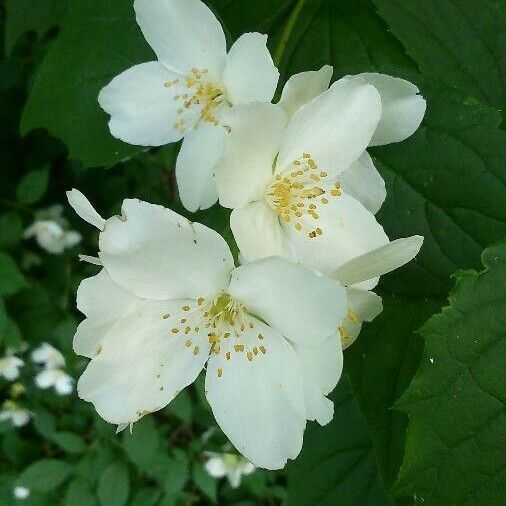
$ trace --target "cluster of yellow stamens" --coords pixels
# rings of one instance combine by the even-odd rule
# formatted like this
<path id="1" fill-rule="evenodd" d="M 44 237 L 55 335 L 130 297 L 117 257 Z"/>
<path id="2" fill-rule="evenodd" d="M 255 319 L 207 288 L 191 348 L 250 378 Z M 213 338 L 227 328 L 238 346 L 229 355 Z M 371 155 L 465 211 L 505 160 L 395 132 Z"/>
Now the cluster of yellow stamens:
<path id="1" fill-rule="evenodd" d="M 336 182 L 330 191 L 325 181 L 328 177 L 328 173 L 319 169 L 317 164 L 310 154 L 304 153 L 302 157 L 293 161 L 289 168 L 276 176 L 267 191 L 267 200 L 271 207 L 279 216 L 281 220 L 287 224 L 293 223 L 294 228 L 298 231 L 302 231 L 303 227 L 302 220 L 303 216 L 307 215 L 315 220 L 319 220 L 318 206 L 328 204 L 329 198 L 341 196 L 340 182 Z M 308 231 L 309 238 L 315 238 L 323 234 L 323 230 L 319 226 Z"/>
<path id="2" fill-rule="evenodd" d="M 173 96 L 173 100 L 180 102 L 180 106 L 177 111 L 180 116 L 177 122 L 173 125 L 180 133 L 184 134 L 188 128 L 194 127 L 194 124 L 189 125 L 185 114 L 192 108 L 197 106 L 200 110 L 198 122 L 205 121 L 216 125 L 220 124 L 216 115 L 216 109 L 225 102 L 225 97 L 224 90 L 218 85 L 207 79 L 208 69 L 200 69 L 193 68 L 189 74 L 183 78 L 167 81 L 164 85 L 167 89 L 179 84 L 178 88 L 183 88 L 182 92 L 180 91 Z"/>
<path id="3" fill-rule="evenodd" d="M 223 293 L 216 299 L 208 301 L 202 297 L 198 298 L 195 304 L 187 304 L 181 307 L 184 317 L 174 321 L 174 317 L 167 313 L 162 315 L 162 319 L 170 321 L 170 333 L 172 337 L 184 339 L 185 346 L 195 355 L 201 354 L 201 349 L 192 339 L 192 335 L 199 334 L 205 330 L 208 340 L 211 345 L 210 353 L 218 355 L 222 353 L 226 361 L 230 361 L 234 354 L 244 355 L 248 361 L 252 361 L 256 356 L 266 354 L 267 350 L 263 342 L 264 336 L 260 333 L 255 334 L 259 344 L 250 348 L 243 339 L 245 331 L 251 337 L 250 331 L 254 330 L 256 320 L 248 315 L 243 305 L 233 300 L 228 293 Z M 218 367 L 217 372 L 218 377 L 223 377 L 223 369 Z"/>
<path id="4" fill-rule="evenodd" d="M 350 309 L 348 309 L 347 314 L 345 321 L 339 328 L 339 334 L 343 345 L 349 344 L 347 343 L 355 337 L 350 334 L 349 330 L 347 325 L 359 322 L 358 316 Z"/>

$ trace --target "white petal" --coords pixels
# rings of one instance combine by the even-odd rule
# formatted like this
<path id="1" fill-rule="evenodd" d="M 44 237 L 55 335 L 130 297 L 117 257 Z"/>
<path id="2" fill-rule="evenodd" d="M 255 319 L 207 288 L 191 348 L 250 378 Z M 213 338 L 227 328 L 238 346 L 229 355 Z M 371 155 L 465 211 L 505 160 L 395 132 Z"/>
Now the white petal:
<path id="1" fill-rule="evenodd" d="M 309 153 L 323 171 L 337 175 L 346 169 L 361 156 L 371 139 L 381 115 L 381 102 L 379 94 L 373 86 L 342 78 L 310 102 L 299 108 L 290 121 L 284 134 L 278 159 L 276 169 L 279 172 L 288 168 L 292 161 L 301 157 L 305 153 Z"/>
<path id="2" fill-rule="evenodd" d="M 215 478 L 222 478 L 227 474 L 227 470 L 224 462 L 222 458 L 218 456 L 214 456 L 209 458 L 204 464 L 204 468 L 205 468 L 209 475 Z"/>
<path id="3" fill-rule="evenodd" d="M 30 413 L 26 410 L 17 410 L 13 412 L 12 417 L 12 421 L 14 426 L 17 427 L 21 427 L 25 425 L 29 422 L 30 418 Z"/>
<path id="4" fill-rule="evenodd" d="M 333 73 L 333 68 L 328 65 L 324 65 L 319 71 L 308 71 L 299 73 L 291 76 L 286 83 L 283 89 L 280 101 L 278 103 L 285 111 L 290 119 L 296 111 L 303 105 L 307 103 L 321 93 L 328 89 Z"/>
<path id="5" fill-rule="evenodd" d="M 228 285 L 230 272 L 233 267 L 233 259 L 228 246 L 224 239 L 215 231 L 198 223 L 193 223 L 167 208 L 137 200 L 128 200 L 123 201 L 122 212 L 123 216 L 110 218 L 100 236 L 100 257 L 104 266 L 115 283 L 139 297 L 161 300 L 175 298 L 195 298 L 199 296 L 214 295 Z"/>
<path id="6" fill-rule="evenodd" d="M 223 345 L 222 355 L 211 354 L 208 365 L 205 384 L 207 397 L 216 419 L 222 430 L 239 452 L 257 466 L 269 469 L 281 469 L 288 459 L 294 459 L 300 451 L 306 421 L 300 368 L 294 351 L 291 345 L 272 329 L 257 320 L 254 332 L 242 334 L 241 339 L 245 346 L 245 351 L 258 345 L 257 331 L 261 331 L 264 338 L 261 342 L 265 349 L 265 353 L 259 353 L 248 361 L 246 352 L 231 353 L 231 360 L 225 360 L 226 345 L 232 346 L 233 341 L 227 340 Z M 219 369 L 222 374 L 218 376 Z"/>
<path id="7" fill-rule="evenodd" d="M 78 257 L 80 261 L 95 265 L 101 266 L 102 264 L 99 258 L 87 255 L 79 254 Z"/>
<path id="8" fill-rule="evenodd" d="M 306 405 L 306 416 L 308 420 L 316 420 L 320 425 L 324 425 L 330 422 L 333 416 L 333 403 L 325 397 L 335 388 L 341 376 L 343 367 L 343 358 L 341 344 L 335 333 L 318 345 L 314 346 L 296 343 L 295 348 L 301 364 L 303 373 L 305 401 Z"/>
<path id="9" fill-rule="evenodd" d="M 241 480 L 241 475 L 240 471 L 237 467 L 233 467 L 235 468 L 230 469 L 227 474 L 227 478 L 232 489 L 233 488 L 237 488 L 240 486 Z"/>
<path id="10" fill-rule="evenodd" d="M 369 211 L 353 198 L 343 193 L 342 195 L 336 198 L 330 198 L 328 205 L 318 206 L 319 219 L 314 219 L 308 215 L 300 219 L 304 229 L 299 232 L 288 225 L 284 227 L 290 237 L 296 255 L 299 262 L 323 273 L 328 274 L 336 270 L 339 266 L 355 257 L 388 243 L 388 238 L 380 225 Z M 319 226 L 323 234 L 310 239 L 306 231 Z"/>
<path id="11" fill-rule="evenodd" d="M 59 377 L 55 383 L 55 388 L 56 392 L 60 395 L 69 395 L 73 390 L 73 378 L 63 372 Z"/>
<path id="12" fill-rule="evenodd" d="M 367 152 L 364 152 L 362 156 L 340 175 L 339 179 L 343 191 L 350 195 L 356 199 L 374 215 L 378 212 L 386 197 L 386 193 L 385 182 L 378 172 L 373 163 L 371 158 Z"/>
<path id="13" fill-rule="evenodd" d="M 43 343 L 32 352 L 31 357 L 32 361 L 39 364 L 44 364 L 47 368 L 52 369 L 63 367 L 65 364 L 65 359 L 61 352 L 48 343 Z"/>
<path id="14" fill-rule="evenodd" d="M 339 329 L 339 333 L 342 344 L 343 350 L 349 347 L 355 341 L 359 334 L 364 321 L 369 322 L 378 316 L 382 311 L 383 307 L 381 297 L 369 291 L 352 288 L 347 288 L 348 304 L 349 309 L 347 317 L 341 325 Z"/>
<path id="15" fill-rule="evenodd" d="M 39 388 L 43 389 L 47 389 L 54 386 L 59 376 L 59 370 L 55 369 L 44 369 L 35 376 L 35 383 Z"/>
<path id="16" fill-rule="evenodd" d="M 84 220 L 102 231 L 106 221 L 98 214 L 89 201 L 78 189 L 72 189 L 71 191 L 67 191 L 66 194 L 69 203 L 76 213 Z"/>
<path id="17" fill-rule="evenodd" d="M 104 268 L 97 275 L 83 280 L 79 286 L 77 293 L 77 307 L 87 318 L 80 323 L 74 336 L 73 347 L 76 354 L 91 358 L 97 354 L 101 342 L 112 325 L 119 319 L 136 310 L 142 301 L 114 283 Z"/>
<path id="18" fill-rule="evenodd" d="M 426 101 L 419 93 L 418 87 L 408 81 L 383 74 L 373 73 L 364 73 L 352 77 L 374 85 L 380 94 L 382 103 L 382 116 L 371 141 L 371 146 L 377 146 L 405 140 L 417 130 L 423 119 L 426 109 Z"/>
<path id="19" fill-rule="evenodd" d="M 234 104 L 257 102 L 270 102 L 274 95 L 279 77 L 279 73 L 266 46 L 268 36 L 258 33 L 245 33 L 237 39 L 229 51 L 223 75 L 223 79 L 227 92 L 228 99 Z"/>
<path id="20" fill-rule="evenodd" d="M 194 348 L 185 346 L 185 336 L 180 334 L 171 334 L 171 327 L 175 326 L 185 314 L 180 310 L 184 301 L 158 302 L 146 301 L 133 313 L 119 320 L 109 331 L 101 343 L 101 352 L 91 360 L 78 382 L 78 390 L 80 397 L 93 403 L 97 411 L 106 421 L 116 424 L 135 422 L 147 413 L 161 409 L 173 399 L 178 392 L 194 381 L 206 361 L 210 346 L 203 328 L 198 335 L 192 334 L 192 343 L 199 347 L 198 353 L 194 353 Z M 163 318 L 164 312 L 173 315 L 168 319 Z"/>
<path id="21" fill-rule="evenodd" d="M 176 173 L 179 195 L 184 206 L 187 210 L 194 212 L 200 209 L 207 209 L 216 203 L 218 199 L 215 185 L 214 174 L 216 164 L 222 156 L 225 142 L 226 131 L 222 127 L 201 123 L 198 127 L 189 131 L 185 136 L 176 163 Z"/>
<path id="22" fill-rule="evenodd" d="M 423 243 L 423 237 L 415 235 L 407 238 L 401 238 L 388 243 L 378 248 L 351 259 L 334 270 L 331 274 L 333 278 L 338 280 L 344 285 L 350 285 L 354 284 L 384 275 L 402 266 L 412 260 L 418 253 Z"/>
<path id="23" fill-rule="evenodd" d="M 225 62 L 226 52 L 226 41 L 222 27 L 211 10 L 201 0 L 135 0 L 134 5 L 137 21 L 147 41 L 155 52 L 158 58 L 167 68 L 187 75 L 192 68 L 207 69 L 216 77 L 220 76 Z"/>
<path id="24" fill-rule="evenodd" d="M 71 248 L 80 243 L 82 239 L 82 238 L 81 234 L 75 231 L 70 230 L 65 233 L 63 239 L 64 244 L 65 248 Z"/>
<path id="25" fill-rule="evenodd" d="M 240 251 L 243 262 L 251 261 L 271 256 L 281 256 L 287 258 L 293 258 L 287 236 L 280 224 L 277 214 L 263 200 L 249 204 L 244 207 L 234 209 L 231 214 L 230 219 L 230 225 L 235 239 Z"/>
<path id="26" fill-rule="evenodd" d="M 174 100 L 174 96 L 184 93 L 182 83 L 174 83 L 168 88 L 165 84 L 178 78 L 177 74 L 170 72 L 157 62 L 149 62 L 134 66 L 117 76 L 106 86 L 102 89 L 99 95 L 99 104 L 110 116 L 109 127 L 111 134 L 115 137 L 130 144 L 145 146 L 159 146 L 180 140 L 183 134 L 174 124 L 180 119 L 177 111 L 181 106 L 179 100 Z M 194 123 L 199 114 L 195 107 L 186 111 L 191 117 L 184 116 L 190 125 Z"/>
<path id="27" fill-rule="evenodd" d="M 346 291 L 338 284 L 325 277 L 319 276 L 304 267 L 278 257 L 272 257 L 237 267 L 233 272 L 229 292 L 233 298 L 242 302 L 248 310 L 262 319 L 288 339 L 300 342 L 316 344 L 335 332 L 345 315 L 346 309 Z"/>
<path id="28" fill-rule="evenodd" d="M 225 122 L 231 127 L 231 132 L 227 139 L 224 155 L 217 167 L 216 174 L 217 188 L 221 206 L 234 208 L 263 197 L 267 185 L 272 179 L 272 168 L 286 121 L 285 116 L 281 108 L 272 104 L 253 104 L 235 107 L 227 117 Z"/>

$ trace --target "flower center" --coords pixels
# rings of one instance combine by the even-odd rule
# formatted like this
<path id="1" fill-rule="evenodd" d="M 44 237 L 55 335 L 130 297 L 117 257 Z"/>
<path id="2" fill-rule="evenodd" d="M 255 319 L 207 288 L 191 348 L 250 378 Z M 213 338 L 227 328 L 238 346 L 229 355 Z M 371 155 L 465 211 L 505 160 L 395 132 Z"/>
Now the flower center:
<path id="1" fill-rule="evenodd" d="M 314 220 L 319 220 L 318 212 L 319 206 L 328 204 L 329 198 L 341 196 L 340 183 L 336 182 L 331 190 L 328 189 L 328 182 L 324 181 L 328 178 L 327 172 L 320 170 L 317 164 L 310 154 L 305 153 L 298 159 L 293 161 L 288 169 L 276 175 L 267 189 L 266 199 L 271 208 L 275 211 L 283 222 L 287 224 L 292 224 L 297 232 L 305 229 L 302 218 L 307 216 Z M 320 227 L 311 228 L 307 231 L 309 238 L 315 238 L 324 233 Z"/>
<path id="2" fill-rule="evenodd" d="M 210 352 L 217 355 L 221 354 L 226 361 L 230 361 L 235 354 L 243 356 L 250 362 L 256 357 L 265 354 L 267 350 L 263 341 L 265 337 L 254 328 L 258 321 L 249 314 L 243 304 L 235 300 L 228 293 L 223 292 L 218 297 L 208 301 L 203 297 L 198 298 L 194 303 L 188 303 L 181 307 L 184 317 L 179 314 L 179 318 L 166 314 L 162 315 L 162 319 L 170 321 L 171 331 L 171 336 L 184 339 L 185 347 L 192 351 L 195 356 L 202 352 L 199 345 L 195 343 L 195 336 L 201 336 L 203 331 L 207 334 L 207 338 L 211 346 Z M 217 372 L 218 377 L 222 377 L 223 369 L 218 367 Z"/>
<path id="3" fill-rule="evenodd" d="M 172 126 L 184 135 L 188 128 L 195 125 L 188 125 L 187 113 L 193 108 L 197 107 L 200 111 L 196 126 L 202 121 L 208 122 L 217 126 L 219 123 L 216 113 L 218 108 L 222 105 L 226 103 L 225 92 L 223 88 L 217 84 L 207 79 L 208 69 L 200 69 L 193 68 L 190 74 L 184 77 L 168 81 L 163 85 L 167 88 L 180 84 L 179 88 L 183 87 L 183 91 L 178 91 L 172 98 L 180 104 L 177 112 L 180 117 L 177 122 Z"/>

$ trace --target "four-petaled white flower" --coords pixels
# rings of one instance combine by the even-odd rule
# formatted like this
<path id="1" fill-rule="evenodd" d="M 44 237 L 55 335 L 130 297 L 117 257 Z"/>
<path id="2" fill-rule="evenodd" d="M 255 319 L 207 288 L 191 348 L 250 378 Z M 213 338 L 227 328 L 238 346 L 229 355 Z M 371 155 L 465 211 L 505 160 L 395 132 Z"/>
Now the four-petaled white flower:
<path id="1" fill-rule="evenodd" d="M 113 136 L 131 144 L 147 146 L 159 146 L 185 138 L 175 167 L 180 196 L 184 206 L 191 211 L 208 208 L 217 201 L 214 179 L 214 166 L 221 155 L 228 125 L 223 120 L 224 113 L 239 104 L 271 101 L 277 85 L 279 74 L 266 47 L 267 36 L 256 33 L 244 33 L 232 46 L 227 54 L 225 35 L 219 22 L 209 8 L 199 0 L 136 0 L 134 4 L 138 23 L 146 39 L 156 54 L 158 61 L 136 65 L 116 77 L 99 94 L 99 104 L 111 116 L 109 127 Z"/>
<path id="2" fill-rule="evenodd" d="M 35 383 L 39 388 L 44 389 L 54 388 L 55 392 L 60 395 L 68 395 L 73 392 L 74 381 L 72 377 L 67 374 L 64 370 L 56 368 L 54 369 L 47 369 L 45 368 L 37 374 L 35 378 Z"/>
<path id="3" fill-rule="evenodd" d="M 43 342 L 39 347 L 32 351 L 31 356 L 32 361 L 36 363 L 44 366 L 49 369 L 60 368 L 65 367 L 65 359 L 61 352 L 48 343 Z"/>
<path id="4" fill-rule="evenodd" d="M 2 408 L 0 410 L 0 421 L 10 421 L 14 427 L 20 427 L 25 425 L 29 422 L 31 415 L 30 411 L 23 408 L 18 405 L 18 404 L 11 400 L 7 400 L 2 404 Z"/>
<path id="5" fill-rule="evenodd" d="M 326 424 L 333 416 L 332 402 L 325 397 L 338 383 L 342 367 L 341 343 L 336 337 L 336 330 L 344 319 L 347 305 L 345 291 L 339 283 L 281 258 L 269 258 L 235 268 L 229 246 L 218 233 L 200 224 L 191 222 L 168 209 L 136 200 L 124 200 L 121 214 L 104 221 L 79 191 L 68 192 L 69 202 L 81 217 L 101 230 L 99 241 L 99 258 L 104 268 L 97 275 L 82 282 L 78 290 L 77 306 L 87 317 L 79 326 L 74 339 L 74 351 L 92 359 L 77 384 L 79 395 L 93 404 L 100 415 L 109 422 L 120 425 L 133 423 L 146 414 L 163 408 L 207 366 L 205 385 L 206 395 L 218 423 L 235 447 L 256 465 L 270 469 L 280 468 L 299 453 L 307 418 Z"/>
<path id="6" fill-rule="evenodd" d="M 26 487 L 22 486 L 15 486 L 13 490 L 13 495 L 16 499 L 20 500 L 24 500 L 28 498 L 30 494 L 30 490 Z"/>
<path id="7" fill-rule="evenodd" d="M 61 205 L 55 205 L 46 210 L 40 211 L 36 214 L 35 221 L 24 231 L 24 238 L 27 239 L 34 237 L 41 248 L 52 254 L 61 254 L 65 249 L 69 249 L 78 244 L 81 240 L 81 236 L 77 231 L 69 230 L 68 221 L 62 216 L 63 208 Z"/>
<path id="8" fill-rule="evenodd" d="M 320 71 L 298 74 L 288 81 L 279 104 L 252 104 L 236 108 L 226 119 L 232 129 L 227 141 L 224 154 L 216 168 L 216 180 L 220 204 L 232 209 L 230 224 L 243 259 L 249 261 L 274 255 L 286 257 L 327 274 L 351 259 L 388 243 L 388 238 L 374 216 L 379 209 L 386 195 L 384 183 L 366 150 L 368 146 L 401 140 L 413 133 L 423 117 L 426 103 L 411 83 L 378 74 L 367 74 L 346 77 L 336 82 L 326 91 L 331 74 L 331 67 L 323 67 Z"/>
<path id="9" fill-rule="evenodd" d="M 229 483 L 232 488 L 238 488 L 240 485 L 242 477 L 249 475 L 255 471 L 255 466 L 241 455 L 230 453 L 223 453 L 207 452 L 204 466 L 209 475 L 215 478 L 220 478 L 227 477 Z"/>
<path id="10" fill-rule="evenodd" d="M 12 381 L 18 378 L 20 373 L 19 372 L 20 368 L 24 365 L 24 361 L 15 355 L 13 353 L 11 350 L 7 350 L 6 354 L 0 359 L 0 377 L 4 377 L 7 381 Z"/>

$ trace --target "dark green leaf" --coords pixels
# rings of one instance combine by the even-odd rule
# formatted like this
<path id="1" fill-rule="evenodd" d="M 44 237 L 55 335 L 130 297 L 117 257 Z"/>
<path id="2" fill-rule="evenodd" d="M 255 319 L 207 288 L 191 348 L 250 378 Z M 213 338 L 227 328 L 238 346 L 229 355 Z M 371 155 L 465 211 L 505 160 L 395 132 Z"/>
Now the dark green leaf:
<path id="1" fill-rule="evenodd" d="M 50 133 L 64 141 L 69 149 L 70 158 L 82 161 L 87 166 L 111 165 L 142 149 L 124 144 L 114 139 L 109 133 L 106 114 L 100 110 L 97 100 L 99 90 L 116 75 L 131 66 L 154 58 L 136 23 L 131 0 L 82 0 L 71 3 L 59 36 L 52 45 L 36 76 L 35 83 L 22 117 L 21 128 L 23 133 L 39 127 L 48 129 Z"/>
<path id="2" fill-rule="evenodd" d="M 72 466 L 64 461 L 55 459 L 43 459 L 33 463 L 22 472 L 18 480 L 19 484 L 35 491 L 45 492 L 53 490 L 60 486 L 72 472 Z"/>
<path id="3" fill-rule="evenodd" d="M 0 249 L 8 249 L 18 244 L 21 240 L 23 232 L 23 225 L 21 217 L 18 212 L 8 212 L 0 216 Z"/>
<path id="4" fill-rule="evenodd" d="M 21 181 L 17 189 L 17 199 L 24 204 L 32 204 L 40 200 L 46 191 L 49 179 L 49 171 L 46 167 L 42 169 L 36 170 L 27 173 Z"/>
<path id="5" fill-rule="evenodd" d="M 5 5 L 7 12 L 5 27 L 5 49 L 7 54 L 11 53 L 14 46 L 19 37 L 28 31 L 34 31 L 39 36 L 45 35 L 48 30 L 54 26 L 60 23 L 67 7 L 68 0 L 5 0 Z"/>
<path id="6" fill-rule="evenodd" d="M 18 349 L 22 346 L 23 342 L 22 336 L 18 326 L 12 319 L 8 318 L 5 327 L 3 331 L 0 330 L 0 341 L 3 341 L 6 346 L 13 349 Z"/>
<path id="7" fill-rule="evenodd" d="M 410 415 L 405 458 L 401 470 L 398 486 L 399 492 L 415 496 L 420 504 L 458 506 L 486 506 L 503 504 L 506 491 L 505 471 L 506 467 L 506 419 L 504 407 L 506 402 L 506 301 L 504 289 L 506 285 L 506 243 L 485 250 L 483 260 L 486 270 L 480 274 L 472 271 L 460 272 L 448 306 L 439 314 L 431 318 L 421 330 L 425 345 L 422 361 L 416 376 L 398 405 Z"/>
<path id="8" fill-rule="evenodd" d="M 124 463 L 116 462 L 106 468 L 99 480 L 97 494 L 101 506 L 122 506 L 127 503 L 129 492 L 129 474 L 128 469 Z"/>
<path id="9" fill-rule="evenodd" d="M 51 440 L 55 443 L 62 449 L 66 452 L 72 454 L 79 454 L 83 453 L 86 449 L 86 444 L 82 438 L 76 434 L 69 432 L 57 432 L 51 436 Z"/>
<path id="10" fill-rule="evenodd" d="M 168 408 L 173 414 L 183 421 L 190 424 L 192 420 L 193 408 L 192 400 L 187 390 L 181 391 L 170 404 Z"/>
<path id="11" fill-rule="evenodd" d="M 16 264 L 10 255 L 0 252 L 0 296 L 11 295 L 28 286 L 26 281 Z"/>
<path id="12" fill-rule="evenodd" d="M 343 377 L 332 396 L 335 408 L 334 419 L 330 424 L 324 427 L 313 425 L 307 431 L 302 452 L 296 460 L 287 467 L 289 506 L 323 505 L 342 504 L 348 506 L 386 506 L 388 503 L 377 468 L 374 452 L 367 428 L 353 397 L 346 377 Z"/>
<path id="13" fill-rule="evenodd" d="M 155 488 L 152 487 L 148 488 L 144 488 L 137 491 L 128 506 L 153 506 L 157 505 L 160 497 L 160 491 Z"/>
<path id="14" fill-rule="evenodd" d="M 217 501 L 217 480 L 209 475 L 201 463 L 194 463 L 192 470 L 192 478 L 195 484 L 204 494 L 208 498 L 214 503 L 218 502 Z"/>
<path id="15" fill-rule="evenodd" d="M 379 14 L 385 19 L 395 35 L 405 46 L 410 54 L 418 63 L 422 71 L 472 96 L 503 111 L 506 107 L 506 5 L 503 1 L 491 0 L 373 0 L 377 6 Z"/>

